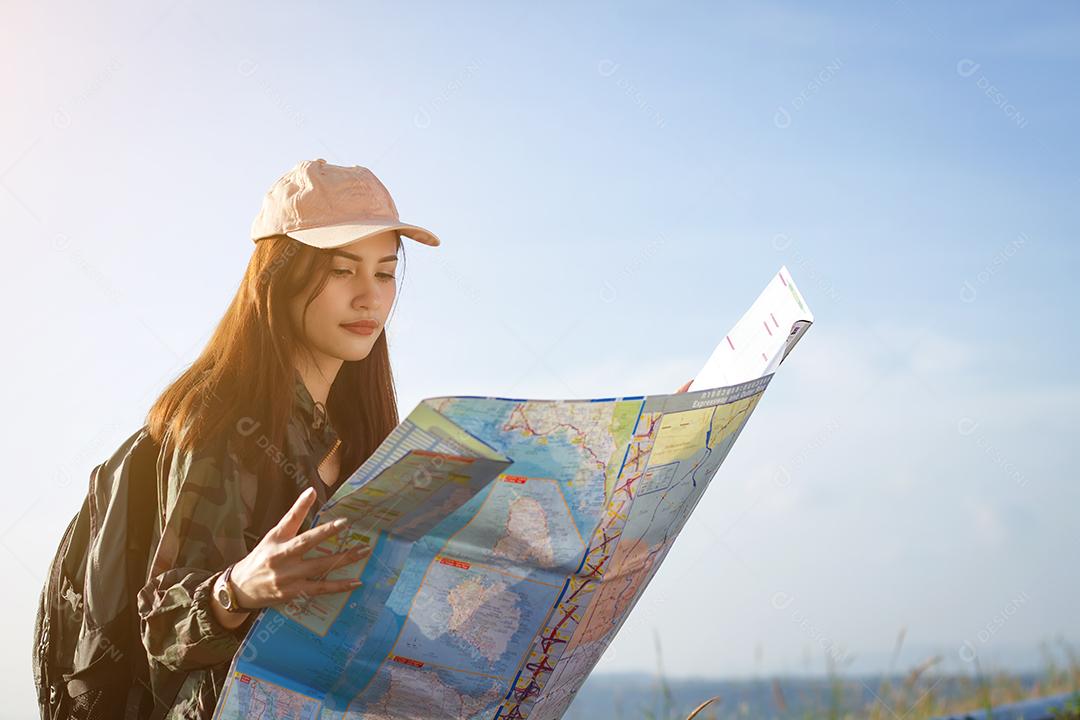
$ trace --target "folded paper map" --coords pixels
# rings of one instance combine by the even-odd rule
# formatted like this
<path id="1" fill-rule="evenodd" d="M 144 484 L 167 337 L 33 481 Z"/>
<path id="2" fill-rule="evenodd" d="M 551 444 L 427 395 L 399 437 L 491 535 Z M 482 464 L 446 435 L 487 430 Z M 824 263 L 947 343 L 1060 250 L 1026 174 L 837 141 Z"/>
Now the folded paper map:
<path id="1" fill-rule="evenodd" d="M 746 313 L 721 341 L 686 393 L 573 400 L 540 400 L 467 396 L 425 398 L 317 513 L 316 524 L 348 517 L 350 529 L 310 552 L 311 558 L 362 542 L 374 547 L 369 557 L 329 574 L 330 578 L 360 578 L 364 584 L 352 591 L 308 597 L 262 611 L 235 657 L 214 717 L 313 720 L 344 718 L 559 719 L 635 605 L 761 399 L 776 370 L 814 319 L 784 266 Z"/>

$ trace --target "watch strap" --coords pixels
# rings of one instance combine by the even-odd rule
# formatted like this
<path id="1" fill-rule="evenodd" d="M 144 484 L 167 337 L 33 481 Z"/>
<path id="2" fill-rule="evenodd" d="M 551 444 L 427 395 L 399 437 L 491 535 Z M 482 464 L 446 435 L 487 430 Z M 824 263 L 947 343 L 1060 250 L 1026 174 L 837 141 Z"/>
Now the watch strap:
<path id="1" fill-rule="evenodd" d="M 229 598 L 229 604 L 228 611 L 237 613 L 242 612 L 249 612 L 249 609 L 241 607 L 238 600 L 234 585 L 231 581 L 231 575 L 235 562 L 227 567 L 222 577 L 222 585 Z"/>

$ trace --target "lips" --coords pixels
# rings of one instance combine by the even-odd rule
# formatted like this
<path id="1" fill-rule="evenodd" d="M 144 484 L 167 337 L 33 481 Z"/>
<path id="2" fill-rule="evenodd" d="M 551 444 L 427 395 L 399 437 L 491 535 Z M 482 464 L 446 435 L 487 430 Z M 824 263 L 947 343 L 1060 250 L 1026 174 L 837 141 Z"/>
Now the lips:
<path id="1" fill-rule="evenodd" d="M 342 323 L 341 326 L 348 331 L 355 334 L 368 335 L 372 334 L 378 326 L 377 322 L 373 320 L 362 320 L 349 323 Z"/>
<path id="2" fill-rule="evenodd" d="M 355 328 L 360 328 L 375 329 L 377 326 L 377 322 L 373 320 L 360 320 L 349 323 L 342 323 L 342 327 Z"/>

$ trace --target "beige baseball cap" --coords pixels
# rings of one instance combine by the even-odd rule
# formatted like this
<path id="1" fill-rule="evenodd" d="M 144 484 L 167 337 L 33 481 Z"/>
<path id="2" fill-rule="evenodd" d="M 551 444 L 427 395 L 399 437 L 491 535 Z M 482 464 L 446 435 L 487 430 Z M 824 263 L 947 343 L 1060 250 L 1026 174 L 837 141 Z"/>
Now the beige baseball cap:
<path id="1" fill-rule="evenodd" d="M 385 186 L 369 169 L 359 166 L 348 167 L 329 164 L 323 159 L 302 161 L 278 179 L 264 197 L 260 212 L 252 224 L 251 237 L 254 242 L 275 235 L 284 234 L 308 245 L 324 249 L 340 247 L 367 236 L 388 230 L 398 230 L 401 234 L 431 246 L 438 246 L 441 240 L 431 232 L 418 226 L 401 222 L 395 203 Z"/>

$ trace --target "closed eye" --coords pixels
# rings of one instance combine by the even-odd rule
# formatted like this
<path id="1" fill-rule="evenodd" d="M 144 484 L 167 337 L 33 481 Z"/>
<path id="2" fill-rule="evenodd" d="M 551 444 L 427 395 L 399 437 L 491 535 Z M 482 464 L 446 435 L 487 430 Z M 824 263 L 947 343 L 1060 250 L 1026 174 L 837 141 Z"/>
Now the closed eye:
<path id="1" fill-rule="evenodd" d="M 348 268 L 331 268 L 331 274 L 336 277 L 343 277 L 354 274 L 352 270 Z M 395 279 L 397 277 L 391 273 L 380 272 L 375 274 L 382 281 L 387 282 Z"/>

